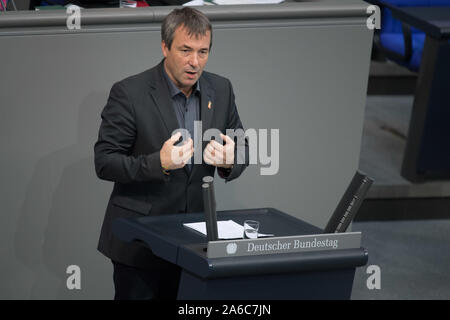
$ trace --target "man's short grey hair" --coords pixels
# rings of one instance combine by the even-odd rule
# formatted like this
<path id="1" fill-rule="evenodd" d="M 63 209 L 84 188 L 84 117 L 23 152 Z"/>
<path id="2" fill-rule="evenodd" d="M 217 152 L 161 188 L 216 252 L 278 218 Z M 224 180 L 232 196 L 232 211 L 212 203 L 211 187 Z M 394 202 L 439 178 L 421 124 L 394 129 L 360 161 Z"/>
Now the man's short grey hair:
<path id="1" fill-rule="evenodd" d="M 174 36 L 175 32 L 178 27 L 182 26 L 187 29 L 189 36 L 193 36 L 197 37 L 206 35 L 207 31 L 210 31 L 210 50 L 212 45 L 212 27 L 210 22 L 206 15 L 198 10 L 189 7 L 185 7 L 181 9 L 175 9 L 165 17 L 162 23 L 161 34 L 162 39 L 170 51 Z"/>

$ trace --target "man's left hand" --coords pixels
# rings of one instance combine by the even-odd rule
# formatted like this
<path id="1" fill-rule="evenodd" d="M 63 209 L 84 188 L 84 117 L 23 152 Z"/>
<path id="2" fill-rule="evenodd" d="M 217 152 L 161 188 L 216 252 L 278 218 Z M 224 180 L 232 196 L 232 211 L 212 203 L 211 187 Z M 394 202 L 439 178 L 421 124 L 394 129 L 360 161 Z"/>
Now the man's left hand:
<path id="1" fill-rule="evenodd" d="M 225 146 L 217 142 L 218 141 L 211 140 L 206 147 L 204 151 L 203 158 L 206 163 L 217 167 L 226 168 L 232 168 L 234 161 L 234 152 L 235 144 L 233 140 L 229 137 L 225 135 L 221 134 L 221 137 L 225 143 Z"/>

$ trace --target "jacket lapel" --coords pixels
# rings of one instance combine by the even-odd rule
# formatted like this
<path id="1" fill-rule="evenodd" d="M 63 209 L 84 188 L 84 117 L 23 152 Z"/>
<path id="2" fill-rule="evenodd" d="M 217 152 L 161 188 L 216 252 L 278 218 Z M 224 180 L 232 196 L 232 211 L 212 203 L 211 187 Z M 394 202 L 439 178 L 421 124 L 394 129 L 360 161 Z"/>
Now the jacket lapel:
<path id="1" fill-rule="evenodd" d="M 213 118 L 214 110 L 214 92 L 208 81 L 203 77 L 200 78 L 201 101 L 200 105 L 201 113 L 200 117 L 202 122 L 202 134 L 211 127 Z"/>
<path id="2" fill-rule="evenodd" d="M 153 98 L 163 120 L 167 130 L 167 139 L 172 135 L 173 131 L 180 127 L 174 110 L 171 103 L 170 94 L 166 83 L 165 82 L 163 74 L 162 75 L 163 61 L 160 64 L 151 70 L 150 79 L 150 94 Z"/>
<path id="3" fill-rule="evenodd" d="M 150 93 L 154 100 L 163 120 L 167 130 L 167 138 L 166 140 L 170 138 L 172 134 L 175 130 L 180 128 L 177 117 L 173 108 L 168 87 L 164 79 L 163 71 L 162 71 L 164 59 L 160 64 L 153 69 L 151 74 L 150 81 Z M 185 173 L 189 176 L 189 171 L 186 165 L 183 169 Z"/>

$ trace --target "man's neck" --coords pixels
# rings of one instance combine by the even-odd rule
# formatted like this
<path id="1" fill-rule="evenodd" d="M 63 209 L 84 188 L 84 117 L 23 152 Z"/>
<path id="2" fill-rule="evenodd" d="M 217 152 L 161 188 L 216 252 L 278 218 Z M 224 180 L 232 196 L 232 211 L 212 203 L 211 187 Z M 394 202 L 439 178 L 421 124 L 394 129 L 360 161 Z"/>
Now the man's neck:
<path id="1" fill-rule="evenodd" d="M 189 88 L 190 89 L 186 91 L 185 89 L 179 88 L 187 98 L 190 96 L 193 90 L 193 86 Z"/>

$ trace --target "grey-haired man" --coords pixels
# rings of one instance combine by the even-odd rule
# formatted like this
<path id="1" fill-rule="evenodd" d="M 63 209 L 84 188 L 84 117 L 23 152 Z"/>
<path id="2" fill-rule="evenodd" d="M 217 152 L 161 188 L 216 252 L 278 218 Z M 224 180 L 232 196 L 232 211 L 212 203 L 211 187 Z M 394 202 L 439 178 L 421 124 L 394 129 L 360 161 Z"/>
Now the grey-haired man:
<path id="1" fill-rule="evenodd" d="M 117 217 L 138 217 L 144 215 L 158 215 L 179 213 L 202 212 L 203 206 L 201 185 L 203 176 L 213 176 L 217 167 L 220 176 L 227 181 L 237 178 L 247 166 L 246 162 L 238 161 L 237 151 L 239 146 L 248 156 L 248 145 L 243 136 L 233 139 L 225 135 L 227 129 L 243 129 L 236 107 L 233 90 L 230 81 L 217 75 L 203 71 L 209 57 L 212 40 L 212 27 L 207 17 L 198 10 L 187 7 L 173 10 L 164 20 L 162 26 L 162 50 L 164 58 L 160 64 L 153 68 L 115 83 L 112 88 L 106 105 L 103 111 L 98 140 L 95 145 L 95 166 L 98 177 L 115 183 L 106 211 L 98 246 L 99 251 L 112 260 L 114 268 L 115 299 L 176 299 L 180 268 L 153 255 L 150 250 L 138 243 L 126 243 L 115 237 L 111 230 L 111 222 Z M 181 134 L 173 134 L 176 129 L 182 128 L 194 137 L 194 121 L 201 121 L 203 132 L 214 127 L 221 132 L 222 144 L 214 140 L 203 142 L 202 146 L 194 146 L 192 138 L 186 139 L 179 145 L 175 145 Z M 194 147 L 202 150 L 202 163 L 193 163 Z"/>

